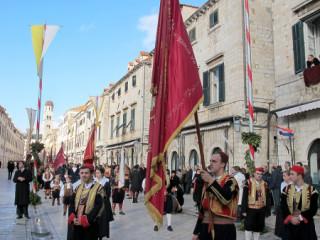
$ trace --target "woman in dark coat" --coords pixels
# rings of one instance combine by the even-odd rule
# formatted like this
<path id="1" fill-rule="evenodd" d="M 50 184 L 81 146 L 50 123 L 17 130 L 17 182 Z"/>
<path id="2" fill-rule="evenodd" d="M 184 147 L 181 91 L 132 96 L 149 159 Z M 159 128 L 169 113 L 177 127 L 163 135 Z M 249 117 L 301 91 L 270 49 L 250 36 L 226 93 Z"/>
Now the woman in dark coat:
<path id="1" fill-rule="evenodd" d="M 200 170 L 197 170 L 197 172 L 194 177 L 194 188 L 193 199 L 196 203 L 198 210 L 200 209 L 200 205 L 202 196 L 202 191 L 204 184 L 204 182 L 202 178 L 201 177 Z"/>
<path id="2" fill-rule="evenodd" d="M 108 178 L 104 177 L 105 169 L 102 167 L 98 167 L 96 170 L 96 178 L 95 180 L 103 186 L 106 194 L 105 193 L 104 206 L 104 210 L 101 216 L 98 221 L 99 229 L 99 239 L 101 239 L 106 236 L 108 239 L 110 236 L 110 225 L 109 223 L 114 220 L 112 212 L 110 200 L 111 192 L 111 188 L 110 183 Z"/>
<path id="3" fill-rule="evenodd" d="M 130 175 L 131 186 L 131 190 L 133 194 L 133 203 L 139 203 L 137 202 L 139 191 L 141 191 L 141 184 L 140 186 L 141 180 L 141 174 L 139 170 L 139 165 L 135 165 Z"/>
<path id="4" fill-rule="evenodd" d="M 32 175 L 30 171 L 31 170 L 26 169 L 24 164 L 21 160 L 18 164 L 19 168 L 15 173 L 13 181 L 14 182 L 16 183 L 15 201 L 15 205 L 17 205 L 17 211 L 18 219 L 22 217 L 23 213 L 27 219 L 31 219 L 30 218 L 28 214 L 28 206 L 30 202 L 29 196 L 30 192 L 30 186 L 29 184 L 32 180 Z"/>

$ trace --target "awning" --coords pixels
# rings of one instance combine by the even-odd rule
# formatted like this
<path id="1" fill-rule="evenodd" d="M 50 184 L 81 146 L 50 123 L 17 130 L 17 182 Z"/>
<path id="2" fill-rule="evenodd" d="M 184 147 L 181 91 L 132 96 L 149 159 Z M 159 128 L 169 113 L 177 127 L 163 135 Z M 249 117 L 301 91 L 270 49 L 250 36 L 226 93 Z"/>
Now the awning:
<path id="1" fill-rule="evenodd" d="M 210 125 L 202 127 L 200 127 L 200 131 L 206 131 L 215 129 L 225 127 L 229 127 L 231 125 L 230 121 L 226 121 L 228 122 L 224 122 Z M 196 128 L 188 130 L 182 130 L 181 133 L 182 135 L 191 134 L 189 133 L 194 133 L 196 132 Z"/>
<path id="2" fill-rule="evenodd" d="M 122 147 L 125 147 L 134 146 L 135 143 L 139 142 L 139 139 L 134 140 L 125 142 L 120 142 L 122 143 L 115 144 L 108 146 L 106 146 L 106 149 L 109 150 L 118 149 Z"/>
<path id="3" fill-rule="evenodd" d="M 279 117 L 283 117 L 296 114 L 299 113 L 308 111 L 320 108 L 320 101 L 314 101 L 316 102 L 309 103 L 294 107 L 279 111 L 276 112 L 277 116 Z"/>

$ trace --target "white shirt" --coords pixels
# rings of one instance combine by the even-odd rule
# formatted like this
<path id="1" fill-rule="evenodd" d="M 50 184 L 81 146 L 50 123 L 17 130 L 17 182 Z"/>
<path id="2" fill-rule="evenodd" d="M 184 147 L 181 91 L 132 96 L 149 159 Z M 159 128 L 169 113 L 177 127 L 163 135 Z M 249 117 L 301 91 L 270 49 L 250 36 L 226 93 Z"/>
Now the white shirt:
<path id="1" fill-rule="evenodd" d="M 60 192 L 60 197 L 63 197 L 64 195 L 64 186 L 63 184 Z M 68 184 L 67 182 L 67 189 L 70 189 L 71 185 L 70 181 Z"/>

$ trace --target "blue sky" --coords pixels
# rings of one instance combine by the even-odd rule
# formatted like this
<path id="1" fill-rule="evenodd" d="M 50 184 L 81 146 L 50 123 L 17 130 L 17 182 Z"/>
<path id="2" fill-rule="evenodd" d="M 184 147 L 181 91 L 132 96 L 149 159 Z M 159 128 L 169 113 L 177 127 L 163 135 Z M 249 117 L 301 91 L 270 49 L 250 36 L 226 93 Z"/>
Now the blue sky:
<path id="1" fill-rule="evenodd" d="M 151 51 L 154 47 L 155 33 L 160 0 L 124 0 L 120 1 L 102 0 L 87 1 L 83 0 L 27 0 L 2 0 L 0 4 L 0 87 L 1 91 L 0 98 L 0 105 L 4 106 L 18 129 L 25 132 L 29 124 L 25 107 L 37 109 L 38 89 L 39 80 L 37 74 L 35 59 L 32 45 L 30 25 L 41 25 L 46 21 L 47 25 L 59 25 L 63 26 L 58 32 L 48 49 L 44 58 L 43 88 L 42 95 L 41 123 L 43 116 L 43 105 L 48 100 L 52 100 L 55 106 L 54 111 L 54 119 L 57 124 L 67 109 L 82 105 L 88 100 L 90 95 L 98 95 L 112 82 L 116 82 L 125 74 L 128 62 L 136 59 L 140 51 Z M 207 0 L 180 0 L 180 3 L 200 6 L 204 4 Z"/>

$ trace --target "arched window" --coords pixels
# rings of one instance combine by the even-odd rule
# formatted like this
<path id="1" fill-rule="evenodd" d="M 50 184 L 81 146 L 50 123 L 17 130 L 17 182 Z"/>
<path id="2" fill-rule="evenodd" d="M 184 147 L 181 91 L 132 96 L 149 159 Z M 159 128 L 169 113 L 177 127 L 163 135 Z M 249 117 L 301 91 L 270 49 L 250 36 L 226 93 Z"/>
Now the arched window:
<path id="1" fill-rule="evenodd" d="M 310 170 L 310 174 L 312 178 L 313 182 L 313 184 L 320 184 L 319 177 L 320 179 L 320 139 L 318 139 L 314 141 L 310 148 L 308 155 L 309 164 Z"/>
<path id="2" fill-rule="evenodd" d="M 193 165 L 198 165 L 199 161 L 198 152 L 197 154 L 196 150 L 192 150 L 190 155 L 189 162 L 190 167 L 192 168 L 195 166 Z"/>
<path id="3" fill-rule="evenodd" d="M 172 155 L 171 164 L 171 171 L 173 170 L 177 170 L 178 168 L 178 155 L 176 151 L 174 151 Z"/>

